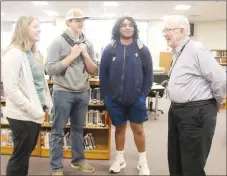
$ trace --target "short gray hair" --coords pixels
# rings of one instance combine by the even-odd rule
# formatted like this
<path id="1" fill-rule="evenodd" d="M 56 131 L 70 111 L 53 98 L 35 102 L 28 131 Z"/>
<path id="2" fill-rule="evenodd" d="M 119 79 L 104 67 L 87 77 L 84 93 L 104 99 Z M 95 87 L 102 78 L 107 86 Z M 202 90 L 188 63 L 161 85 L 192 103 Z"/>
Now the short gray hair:
<path id="1" fill-rule="evenodd" d="M 164 22 L 165 24 L 168 20 L 168 22 L 172 22 L 177 24 L 177 27 L 184 28 L 184 34 L 187 36 L 191 35 L 190 34 L 190 26 L 189 22 L 187 18 L 181 15 L 170 15 L 172 16 L 167 16 L 164 18 Z"/>

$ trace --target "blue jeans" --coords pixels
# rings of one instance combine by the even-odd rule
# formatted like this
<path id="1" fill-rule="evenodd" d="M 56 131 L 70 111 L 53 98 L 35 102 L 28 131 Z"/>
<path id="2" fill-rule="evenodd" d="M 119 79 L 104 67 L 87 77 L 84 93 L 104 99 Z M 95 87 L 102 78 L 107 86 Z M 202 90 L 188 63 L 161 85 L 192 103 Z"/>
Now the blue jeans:
<path id="1" fill-rule="evenodd" d="M 86 114 L 88 109 L 89 95 L 88 91 L 82 92 L 69 92 L 54 90 L 52 94 L 54 107 L 53 106 L 54 118 L 51 131 L 50 144 L 50 163 L 52 171 L 63 168 L 62 160 L 63 158 L 63 144 L 64 146 L 63 139 L 65 134 L 64 129 L 65 131 L 65 125 L 70 117 L 70 124 L 71 128 L 70 135 L 72 155 L 72 163 L 75 163 L 84 160 L 84 147 L 83 130 L 83 126 L 86 118 Z"/>

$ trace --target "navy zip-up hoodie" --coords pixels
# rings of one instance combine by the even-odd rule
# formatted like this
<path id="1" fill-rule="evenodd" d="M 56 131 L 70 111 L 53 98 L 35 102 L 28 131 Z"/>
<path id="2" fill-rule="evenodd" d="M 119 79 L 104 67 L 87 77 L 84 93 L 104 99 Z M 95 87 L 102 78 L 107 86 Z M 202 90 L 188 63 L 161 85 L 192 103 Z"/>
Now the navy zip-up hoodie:
<path id="1" fill-rule="evenodd" d="M 152 85 L 153 79 L 153 69 L 152 58 L 149 49 L 145 45 L 141 48 L 143 55 L 143 61 L 144 65 L 142 68 L 142 62 L 139 56 L 137 46 L 137 40 L 135 40 L 129 45 L 122 45 L 119 40 L 116 43 L 115 54 L 116 52 L 116 57 L 113 58 L 112 53 L 111 45 L 109 44 L 104 50 L 102 55 L 99 74 L 101 99 L 107 96 L 116 102 L 122 105 L 130 105 L 134 103 L 139 97 L 143 96 L 147 96 Z"/>

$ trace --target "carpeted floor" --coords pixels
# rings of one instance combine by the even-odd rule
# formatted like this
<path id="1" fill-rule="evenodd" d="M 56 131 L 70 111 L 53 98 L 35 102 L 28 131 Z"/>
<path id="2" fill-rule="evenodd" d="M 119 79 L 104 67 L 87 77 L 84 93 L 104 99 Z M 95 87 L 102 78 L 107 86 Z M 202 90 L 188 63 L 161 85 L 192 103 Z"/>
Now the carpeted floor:
<path id="1" fill-rule="evenodd" d="M 149 120 L 144 126 L 146 134 L 147 144 L 147 156 L 152 175 L 168 175 L 167 148 L 167 114 L 169 105 L 169 101 L 164 98 L 159 101 L 159 107 L 164 111 L 164 115 L 159 114 L 158 120 L 153 120 L 152 113 Z M 216 129 L 210 154 L 205 168 L 207 175 L 226 175 L 226 111 L 222 110 L 218 115 Z M 138 175 L 138 172 L 136 168 L 138 157 L 137 151 L 134 142 L 131 130 L 130 130 L 128 126 L 127 135 L 127 139 L 125 147 L 125 159 L 127 163 L 127 167 L 119 175 Z M 49 175 L 49 158 L 31 157 L 30 162 L 29 175 Z M 104 160 L 89 160 L 90 163 L 96 166 L 96 171 L 90 175 L 109 175 L 108 170 L 111 163 L 114 157 L 115 148 L 114 139 L 114 128 L 112 128 L 112 147 L 111 160 L 108 161 Z M 83 173 L 80 171 L 75 170 L 70 167 L 70 159 L 64 159 L 64 169 L 65 175 L 88 175 L 88 173 Z M 6 166 L 9 156 L 5 155 L 1 155 L 1 175 L 4 175 Z"/>

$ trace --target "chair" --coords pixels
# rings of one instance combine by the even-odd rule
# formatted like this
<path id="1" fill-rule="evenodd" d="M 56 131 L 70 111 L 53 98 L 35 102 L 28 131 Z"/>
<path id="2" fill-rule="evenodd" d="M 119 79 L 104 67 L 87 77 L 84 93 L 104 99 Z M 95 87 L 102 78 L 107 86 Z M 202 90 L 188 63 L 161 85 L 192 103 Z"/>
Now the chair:
<path id="1" fill-rule="evenodd" d="M 159 98 L 162 98 L 165 93 L 166 90 L 167 85 L 168 87 L 168 80 L 164 80 L 160 85 L 164 87 L 166 89 L 164 91 L 162 91 L 164 92 L 159 94 Z M 149 111 L 151 114 L 151 112 L 155 112 L 155 109 L 151 108 L 153 107 L 153 101 L 150 101 L 149 104 L 149 108 L 146 110 Z M 156 96 L 156 92 L 151 89 L 149 93 L 148 97 L 155 98 Z M 164 114 L 163 110 L 159 109 L 157 111 L 161 112 L 161 114 Z"/>
<path id="2" fill-rule="evenodd" d="M 161 84 L 162 87 L 163 85 L 164 89 L 165 87 L 164 94 L 166 94 L 166 97 L 167 99 L 166 88 L 168 85 L 168 80 L 164 80 Z"/>
<path id="3" fill-rule="evenodd" d="M 166 88 L 168 85 L 168 80 L 164 80 L 160 85 Z"/>

